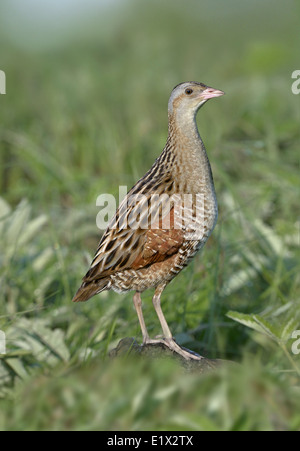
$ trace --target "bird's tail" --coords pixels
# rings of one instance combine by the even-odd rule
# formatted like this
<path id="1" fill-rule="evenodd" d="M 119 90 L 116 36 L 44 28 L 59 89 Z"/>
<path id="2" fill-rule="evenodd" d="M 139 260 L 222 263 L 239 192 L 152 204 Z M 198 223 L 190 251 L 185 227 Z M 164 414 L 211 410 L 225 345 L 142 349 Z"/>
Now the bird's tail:
<path id="1" fill-rule="evenodd" d="M 109 278 L 105 278 L 95 281 L 84 281 L 72 300 L 72 302 L 83 302 L 88 300 L 95 295 L 105 290 L 106 290 L 110 289 L 111 283 L 111 282 Z"/>

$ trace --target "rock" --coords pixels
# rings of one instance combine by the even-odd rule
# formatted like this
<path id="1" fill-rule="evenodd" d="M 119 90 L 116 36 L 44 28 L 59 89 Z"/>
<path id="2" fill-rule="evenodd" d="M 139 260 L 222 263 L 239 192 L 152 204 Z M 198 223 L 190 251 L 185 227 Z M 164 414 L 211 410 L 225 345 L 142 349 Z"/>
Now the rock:
<path id="1" fill-rule="evenodd" d="M 203 357 L 199 360 L 192 359 L 188 360 L 183 357 L 179 354 L 170 350 L 167 346 L 162 343 L 142 345 L 138 344 L 134 338 L 130 337 L 121 339 L 116 348 L 112 349 L 108 355 L 113 358 L 127 355 L 140 356 L 153 359 L 156 358 L 167 359 L 176 359 L 182 367 L 183 366 L 187 371 L 194 371 L 202 373 L 214 370 L 226 364 L 234 364 L 234 362 L 218 359 L 210 359 Z M 185 348 L 184 349 L 192 354 L 195 354 L 193 352 Z"/>

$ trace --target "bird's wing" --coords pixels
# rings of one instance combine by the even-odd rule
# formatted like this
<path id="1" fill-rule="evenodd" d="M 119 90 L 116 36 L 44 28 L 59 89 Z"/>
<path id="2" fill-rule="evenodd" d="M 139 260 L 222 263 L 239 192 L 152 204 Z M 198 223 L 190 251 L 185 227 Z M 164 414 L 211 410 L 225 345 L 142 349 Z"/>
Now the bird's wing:
<path id="1" fill-rule="evenodd" d="M 102 238 L 90 269 L 84 279 L 85 284 L 108 276 L 126 269 L 141 269 L 154 263 L 162 261 L 177 253 L 183 242 L 183 231 L 175 227 L 174 216 L 174 203 L 167 194 L 170 190 L 171 178 L 166 175 L 162 178 L 145 179 L 147 175 L 135 185 L 120 205 L 108 228 Z"/>

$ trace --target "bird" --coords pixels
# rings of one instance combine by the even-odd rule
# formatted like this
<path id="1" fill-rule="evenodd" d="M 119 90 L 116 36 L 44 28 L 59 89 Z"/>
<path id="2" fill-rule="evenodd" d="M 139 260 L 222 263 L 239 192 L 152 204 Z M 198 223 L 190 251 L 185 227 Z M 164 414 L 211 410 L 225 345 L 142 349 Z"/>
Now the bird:
<path id="1" fill-rule="evenodd" d="M 200 82 L 191 81 L 178 84 L 172 91 L 168 103 L 168 134 L 165 147 L 148 172 L 133 186 L 119 206 L 102 237 L 90 267 L 72 301 L 82 302 L 105 290 L 112 290 L 118 293 L 134 291 L 133 302 L 141 328 L 144 345 L 161 343 L 187 360 L 201 360 L 202 356 L 178 345 L 171 332 L 161 307 L 161 295 L 166 287 L 188 264 L 207 241 L 216 224 L 218 215 L 218 206 L 211 167 L 204 144 L 199 134 L 196 118 L 198 111 L 209 99 L 221 96 L 226 93 Z M 161 325 L 163 335 L 152 339 L 149 335 L 143 315 L 141 294 L 147 289 L 154 289 L 153 305 Z"/>

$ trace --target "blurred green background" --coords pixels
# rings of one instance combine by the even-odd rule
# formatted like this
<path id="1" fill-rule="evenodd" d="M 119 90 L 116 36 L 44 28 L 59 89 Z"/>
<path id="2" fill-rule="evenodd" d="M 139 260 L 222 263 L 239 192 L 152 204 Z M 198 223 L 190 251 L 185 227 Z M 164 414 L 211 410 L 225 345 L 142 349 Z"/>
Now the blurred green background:
<path id="1" fill-rule="evenodd" d="M 7 353 L 0 355 L 0 430 L 12 430 L 300 430 L 299 355 L 292 354 L 291 332 L 300 329 L 299 300 L 299 194 L 300 95 L 292 94 L 292 72 L 300 68 L 299 2 L 290 0 L 241 1 L 193 0 L 130 1 L 62 0 L 58 1 L 2 0 L 0 7 L 0 70 L 6 71 L 6 95 L 0 95 L 0 329 L 6 333 Z M 203 253 L 165 290 L 162 302 L 165 315 L 178 342 L 209 357 L 239 361 L 242 366 L 207 375 L 187 374 L 171 363 L 124 360 L 113 362 L 105 357 L 123 336 L 142 338 L 130 294 L 105 293 L 83 305 L 71 305 L 71 300 L 90 262 L 101 234 L 95 225 L 97 195 L 104 193 L 118 194 L 119 185 L 131 186 L 152 164 L 161 151 L 167 136 L 167 100 L 175 84 L 192 79 L 226 91 L 226 96 L 210 102 L 198 113 L 198 125 L 211 161 L 220 209 L 218 224 Z M 145 318 L 152 337 L 161 332 L 151 302 L 151 291 L 143 294 Z"/>

